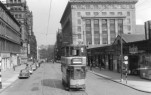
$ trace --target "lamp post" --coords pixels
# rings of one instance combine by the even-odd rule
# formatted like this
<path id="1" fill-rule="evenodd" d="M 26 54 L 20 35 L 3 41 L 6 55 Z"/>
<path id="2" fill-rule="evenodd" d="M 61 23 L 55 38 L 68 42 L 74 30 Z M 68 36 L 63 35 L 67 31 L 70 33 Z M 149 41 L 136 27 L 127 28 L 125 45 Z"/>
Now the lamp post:
<path id="1" fill-rule="evenodd" d="M 1 74 L 2 70 L 2 57 L 0 55 L 0 89 L 2 89 L 2 72 Z"/>
<path id="2" fill-rule="evenodd" d="M 123 45 L 122 38 L 122 34 L 120 32 L 121 39 L 120 37 L 121 46 L 120 44 L 121 48 L 121 83 L 123 80 Z"/>

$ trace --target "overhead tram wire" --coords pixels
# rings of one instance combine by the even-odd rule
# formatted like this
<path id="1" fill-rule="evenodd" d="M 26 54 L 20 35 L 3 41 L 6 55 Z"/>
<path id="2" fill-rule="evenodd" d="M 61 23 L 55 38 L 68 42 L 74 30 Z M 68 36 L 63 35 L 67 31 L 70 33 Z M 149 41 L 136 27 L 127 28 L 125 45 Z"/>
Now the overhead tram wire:
<path id="1" fill-rule="evenodd" d="M 50 4 L 48 17 L 47 29 L 46 36 L 48 35 L 49 27 L 49 22 L 51 13 L 52 1 L 53 0 L 50 0 Z"/>
<path id="2" fill-rule="evenodd" d="M 47 41 L 48 29 L 49 31 L 48 27 L 49 29 L 49 23 L 51 11 L 52 0 L 50 0 L 50 4 L 48 17 L 47 29 L 46 34 L 46 41 Z M 43 80 L 44 80 L 45 71 L 44 73 L 45 69 L 43 67 L 43 74 L 41 84 L 45 83 L 44 82 Z M 42 95 L 46 95 L 44 93 L 44 87 L 42 85 L 41 91 Z M 44 66 L 44 65 L 43 64 L 43 66 Z"/>

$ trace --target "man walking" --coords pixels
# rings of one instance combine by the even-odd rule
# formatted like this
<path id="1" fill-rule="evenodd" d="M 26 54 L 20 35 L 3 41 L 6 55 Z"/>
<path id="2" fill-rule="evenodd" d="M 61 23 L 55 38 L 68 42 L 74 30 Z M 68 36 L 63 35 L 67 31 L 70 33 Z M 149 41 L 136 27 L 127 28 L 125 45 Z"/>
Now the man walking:
<path id="1" fill-rule="evenodd" d="M 13 69 L 15 72 L 15 65 L 13 65 Z"/>

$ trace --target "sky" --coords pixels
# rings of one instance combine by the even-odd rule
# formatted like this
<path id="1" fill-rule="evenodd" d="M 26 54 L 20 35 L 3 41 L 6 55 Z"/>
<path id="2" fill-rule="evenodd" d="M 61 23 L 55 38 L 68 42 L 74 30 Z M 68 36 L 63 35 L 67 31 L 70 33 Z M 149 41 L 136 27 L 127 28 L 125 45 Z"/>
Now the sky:
<path id="1" fill-rule="evenodd" d="M 59 28 L 60 29 L 61 29 L 60 20 L 67 4 L 68 0 L 35 0 L 26 0 L 30 10 L 31 11 L 33 12 L 33 31 L 36 37 L 38 45 L 53 45 L 55 43 L 56 39 L 56 34 Z M 151 0 L 138 0 L 138 3 L 136 5 L 136 24 L 141 24 L 143 25 L 145 21 L 150 20 L 151 20 Z M 50 14 L 50 19 L 49 16 L 49 12 Z M 6 0 L 2 0 L 0 1 L 4 1 Z"/>

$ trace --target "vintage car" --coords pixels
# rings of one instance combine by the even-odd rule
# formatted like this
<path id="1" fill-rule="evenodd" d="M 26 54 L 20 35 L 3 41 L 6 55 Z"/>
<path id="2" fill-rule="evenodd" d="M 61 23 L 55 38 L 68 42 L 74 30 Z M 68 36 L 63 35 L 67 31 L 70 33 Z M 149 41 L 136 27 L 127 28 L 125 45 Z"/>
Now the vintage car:
<path id="1" fill-rule="evenodd" d="M 25 69 L 22 69 L 19 74 L 19 78 L 29 78 L 30 77 L 30 73 L 29 70 Z"/>
<path id="2" fill-rule="evenodd" d="M 33 71 L 35 71 L 37 69 L 36 65 L 31 65 Z"/>
<path id="3" fill-rule="evenodd" d="M 34 73 L 33 72 L 33 70 L 31 66 L 29 66 L 28 69 L 30 74 Z"/>

